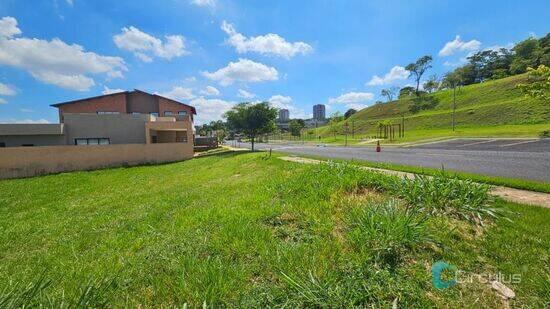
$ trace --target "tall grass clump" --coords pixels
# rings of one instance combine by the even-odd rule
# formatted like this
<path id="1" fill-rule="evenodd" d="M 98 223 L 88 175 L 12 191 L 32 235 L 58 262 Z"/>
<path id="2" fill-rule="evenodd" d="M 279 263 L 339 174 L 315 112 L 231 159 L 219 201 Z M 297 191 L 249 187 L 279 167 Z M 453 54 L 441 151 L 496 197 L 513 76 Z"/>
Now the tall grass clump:
<path id="1" fill-rule="evenodd" d="M 483 224 L 483 217 L 496 217 L 501 213 L 498 209 L 491 207 L 493 199 L 489 193 L 490 185 L 476 183 L 468 180 L 462 180 L 442 172 L 434 177 L 418 175 L 411 179 L 406 178 L 397 180 L 391 189 L 395 193 L 411 207 L 416 208 L 426 213 L 436 215 L 450 215 L 461 219 L 465 219 L 472 222 Z"/>
<path id="2" fill-rule="evenodd" d="M 360 252 L 361 254 L 371 258 L 374 263 L 383 266 L 396 266 L 403 258 L 406 253 L 416 248 L 430 239 L 426 225 L 427 215 L 418 212 L 415 208 L 408 208 L 401 205 L 397 199 L 390 199 L 382 202 L 372 202 L 362 207 L 354 209 L 350 214 L 349 219 L 349 236 L 352 246 Z"/>
<path id="3" fill-rule="evenodd" d="M 269 184 L 269 188 L 275 196 L 291 200 L 298 198 L 310 199 L 312 201 L 319 199 L 327 199 L 334 193 L 345 191 L 351 191 L 357 189 L 364 181 L 366 173 L 356 166 L 348 163 L 339 163 L 329 162 L 326 164 L 319 164 L 307 166 L 302 172 L 295 173 L 288 177 L 280 177 L 276 179 Z"/>

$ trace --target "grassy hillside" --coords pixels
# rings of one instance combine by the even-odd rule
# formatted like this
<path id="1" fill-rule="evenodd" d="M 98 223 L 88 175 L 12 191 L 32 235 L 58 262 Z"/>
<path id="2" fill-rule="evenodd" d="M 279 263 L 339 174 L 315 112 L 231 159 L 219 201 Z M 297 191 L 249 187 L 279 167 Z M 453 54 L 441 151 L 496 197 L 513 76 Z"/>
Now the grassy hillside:
<path id="1" fill-rule="evenodd" d="M 550 250 L 550 230 L 542 228 L 550 223 L 550 210 L 487 200 L 486 189 L 466 182 L 438 180 L 399 181 L 393 177 L 360 171 L 349 166 L 305 165 L 283 161 L 265 154 L 240 152 L 216 155 L 170 164 L 69 173 L 24 179 L 0 181 L 0 289 L 0 308 L 51 307 L 55 308 L 152 307 L 287 307 L 291 308 L 328 307 L 440 307 L 543 307 L 548 297 L 548 254 Z M 430 266 L 440 259 L 457 266 L 465 280 L 454 287 L 438 290 L 432 284 Z M 490 278 L 500 274 L 504 279 L 516 274 L 522 277 L 520 282 L 506 283 L 518 296 L 506 303 L 488 285 L 476 280 L 469 282 L 466 278 Z M 511 221 L 479 213 L 486 224 L 480 227 L 473 214 L 500 208 Z"/>
<path id="2" fill-rule="evenodd" d="M 412 98 L 406 98 L 387 103 L 374 105 L 358 112 L 347 120 L 351 131 L 352 121 L 357 137 L 362 137 L 375 135 L 378 122 L 388 120 L 394 123 L 401 123 L 401 117 L 405 116 L 406 137 L 403 141 L 441 136 L 535 136 L 544 129 L 550 129 L 550 103 L 525 97 L 516 87 L 517 84 L 525 81 L 527 75 L 518 75 L 512 77 L 466 86 L 457 91 L 456 101 L 457 105 L 456 116 L 457 132 L 451 132 L 453 95 L 452 90 L 439 91 L 431 95 L 439 102 L 433 109 L 421 111 L 415 115 L 408 110 Z M 328 140 L 333 139 L 334 132 L 330 126 L 324 126 L 315 130 L 315 136 L 321 136 Z M 344 133 L 344 122 L 340 122 L 335 128 L 339 135 Z"/>

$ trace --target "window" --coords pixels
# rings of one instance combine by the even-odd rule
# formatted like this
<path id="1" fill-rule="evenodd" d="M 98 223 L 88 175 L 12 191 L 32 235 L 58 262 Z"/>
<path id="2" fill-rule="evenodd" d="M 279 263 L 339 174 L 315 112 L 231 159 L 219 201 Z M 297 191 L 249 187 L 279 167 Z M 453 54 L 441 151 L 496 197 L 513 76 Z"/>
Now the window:
<path id="1" fill-rule="evenodd" d="M 75 141 L 75 145 L 109 145 L 110 143 L 110 139 L 108 138 L 76 138 Z"/>
<path id="2" fill-rule="evenodd" d="M 151 112 L 150 115 L 157 117 L 159 116 L 159 113 L 157 112 Z"/>
<path id="3" fill-rule="evenodd" d="M 178 111 L 178 115 L 187 115 L 187 111 Z"/>
<path id="4" fill-rule="evenodd" d="M 141 113 L 137 112 L 132 112 L 132 115 L 141 115 Z"/>
<path id="5" fill-rule="evenodd" d="M 173 112 L 171 111 L 165 111 L 164 114 L 164 116 L 169 116 L 173 115 Z"/>
<path id="6" fill-rule="evenodd" d="M 20 146 L 25 147 L 32 147 L 35 145 L 33 144 L 23 144 Z"/>
<path id="7" fill-rule="evenodd" d="M 4 142 L 0 142 L 0 148 L 2 148 L 6 147 L 6 144 Z"/>
<path id="8" fill-rule="evenodd" d="M 108 114 L 119 114 L 119 112 L 113 111 L 97 111 L 98 116 L 99 115 Z"/>

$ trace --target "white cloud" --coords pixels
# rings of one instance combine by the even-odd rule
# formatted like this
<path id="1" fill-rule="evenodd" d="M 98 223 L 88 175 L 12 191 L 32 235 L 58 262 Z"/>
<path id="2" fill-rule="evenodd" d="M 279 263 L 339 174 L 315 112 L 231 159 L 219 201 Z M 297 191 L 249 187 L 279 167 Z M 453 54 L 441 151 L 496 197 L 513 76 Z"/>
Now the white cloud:
<path id="1" fill-rule="evenodd" d="M 0 99 L 0 104 L 7 104 L 8 103 L 5 99 L 1 98 Z"/>
<path id="2" fill-rule="evenodd" d="M 278 80 L 278 73 L 276 69 L 247 59 L 239 59 L 239 62 L 231 62 L 226 66 L 214 72 L 202 72 L 202 75 L 212 80 L 218 81 L 221 85 L 226 86 L 232 84 L 237 81 L 246 82 L 257 82 Z"/>
<path id="3" fill-rule="evenodd" d="M 376 75 L 373 76 L 370 81 L 366 83 L 366 85 L 371 86 L 390 84 L 398 80 L 404 80 L 408 78 L 409 77 L 409 73 L 404 67 L 400 66 L 394 66 L 388 73 L 383 76 L 385 77 L 380 77 Z"/>
<path id="4" fill-rule="evenodd" d="M 14 25 L 15 20 L 15 28 L 19 31 L 1 29 L 0 38 L 0 64 L 20 68 L 26 70 L 36 79 L 46 83 L 73 90 L 86 91 L 95 84 L 94 80 L 87 75 L 94 74 L 105 74 L 108 78 L 121 77 L 123 71 L 127 70 L 123 59 L 119 57 L 102 56 L 95 53 L 85 51 L 82 46 L 75 44 L 70 45 L 57 38 L 50 41 L 33 38 L 13 37 L 15 35 L 21 33 L 16 26 L 16 20 L 11 17 L 0 18 L 0 24 Z"/>
<path id="5" fill-rule="evenodd" d="M 290 103 L 292 102 L 292 98 L 290 96 L 276 95 L 275 95 L 270 98 L 269 98 L 268 102 L 274 107 L 281 109 L 289 109 L 290 105 L 291 107 Z"/>
<path id="6" fill-rule="evenodd" d="M 349 92 L 339 96 L 336 98 L 329 98 L 329 104 L 353 104 L 364 103 L 370 101 L 374 99 L 374 95 L 373 93 L 363 92 Z"/>
<path id="7" fill-rule="evenodd" d="M 158 95 L 179 101 L 182 100 L 190 100 L 195 98 L 197 97 L 193 94 L 193 90 L 191 88 L 187 88 L 179 86 L 176 86 L 169 91 L 161 93 L 157 93 Z"/>
<path id="8" fill-rule="evenodd" d="M 287 109 L 289 110 L 290 118 L 295 118 L 304 119 L 309 118 L 309 115 L 308 115 L 301 109 L 292 104 L 292 98 L 289 96 L 278 95 L 274 95 L 269 98 L 268 101 L 272 107 L 274 107 L 280 109 Z"/>
<path id="9" fill-rule="evenodd" d="M 16 19 L 8 16 L 1 19 L 0 20 L 0 37 L 10 38 L 16 35 L 22 34 L 21 33 L 21 31 L 17 26 L 18 23 Z"/>
<path id="10" fill-rule="evenodd" d="M 313 51 L 313 49 L 309 44 L 302 42 L 298 42 L 292 43 L 287 41 L 279 35 L 271 33 L 261 36 L 252 37 L 248 38 L 240 33 L 237 32 L 232 24 L 223 21 L 221 28 L 229 37 L 226 41 L 228 45 L 235 47 L 238 53 L 255 52 L 262 54 L 280 56 L 288 59 L 298 54 L 307 54 Z"/>
<path id="11" fill-rule="evenodd" d="M 35 110 L 24 108 L 20 108 L 19 111 L 26 113 L 33 113 L 34 111 Z"/>
<path id="12" fill-rule="evenodd" d="M 15 124 L 47 124 L 52 123 L 48 120 L 44 119 L 33 120 L 35 119 L 9 119 L 5 120 L 0 120 L 0 123 Z"/>
<path id="13" fill-rule="evenodd" d="M 153 60 L 153 56 L 169 60 L 173 58 L 189 54 L 189 53 L 185 48 L 185 38 L 180 35 L 167 35 L 164 42 L 160 39 L 159 39 L 142 31 L 135 27 L 131 26 L 122 28 L 122 33 L 113 36 L 113 40 L 118 48 L 128 51 L 133 52 L 136 57 L 145 62 L 150 62 Z"/>
<path id="14" fill-rule="evenodd" d="M 472 40 L 465 42 L 461 40 L 458 34 L 453 41 L 447 42 L 443 48 L 439 52 L 439 56 L 441 57 L 453 55 L 456 51 L 475 51 L 480 49 L 481 42 L 476 40 Z"/>
<path id="15" fill-rule="evenodd" d="M 349 109 L 354 109 L 358 111 L 365 108 L 369 107 L 370 106 L 366 104 L 354 103 L 349 103 L 351 104 L 346 104 L 346 107 Z"/>
<path id="16" fill-rule="evenodd" d="M 244 99 L 251 99 L 255 97 L 257 96 L 255 94 L 239 88 L 237 96 Z"/>
<path id="17" fill-rule="evenodd" d="M 216 5 L 216 1 L 214 0 L 191 0 L 191 4 L 192 4 L 203 7 L 215 7 Z"/>
<path id="18" fill-rule="evenodd" d="M 117 93 L 121 92 L 125 92 L 127 90 L 117 88 L 113 89 L 111 89 L 106 86 L 104 86 L 104 91 L 103 89 L 102 94 L 106 95 L 109 94 Z"/>
<path id="19" fill-rule="evenodd" d="M 205 95 L 214 96 L 218 96 L 220 95 L 220 91 L 216 88 L 212 86 L 207 86 L 203 91 L 202 89 L 201 94 Z"/>
<path id="20" fill-rule="evenodd" d="M 206 123 L 215 120 L 221 119 L 223 114 L 234 106 L 234 102 L 227 101 L 220 99 L 207 99 L 203 97 L 199 97 L 192 100 L 188 103 L 193 106 L 197 109 L 197 123 Z"/>
<path id="21" fill-rule="evenodd" d="M 66 0 L 66 3 L 70 6 L 72 7 L 74 5 L 74 1 L 72 0 Z"/>
<path id="22" fill-rule="evenodd" d="M 1 83 L 0 84 L 0 95 L 9 96 L 13 96 L 17 94 L 17 91 L 13 86 Z"/>

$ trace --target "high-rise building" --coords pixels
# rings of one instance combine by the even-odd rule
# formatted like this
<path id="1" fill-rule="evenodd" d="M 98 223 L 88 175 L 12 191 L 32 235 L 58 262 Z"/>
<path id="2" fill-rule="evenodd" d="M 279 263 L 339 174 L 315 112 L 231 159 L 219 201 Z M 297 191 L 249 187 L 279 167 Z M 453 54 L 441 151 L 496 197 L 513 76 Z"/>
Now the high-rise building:
<path id="1" fill-rule="evenodd" d="M 287 109 L 280 109 L 279 112 L 279 117 L 278 117 L 280 122 L 288 122 L 289 120 L 289 110 Z"/>
<path id="2" fill-rule="evenodd" d="M 318 120 L 325 120 L 326 117 L 325 112 L 325 105 L 321 104 L 318 104 L 313 106 L 313 119 Z"/>

